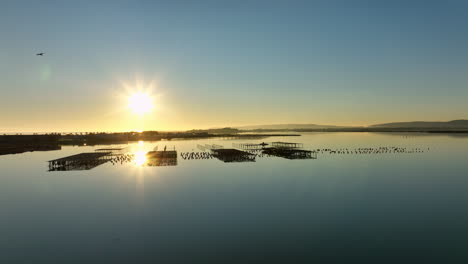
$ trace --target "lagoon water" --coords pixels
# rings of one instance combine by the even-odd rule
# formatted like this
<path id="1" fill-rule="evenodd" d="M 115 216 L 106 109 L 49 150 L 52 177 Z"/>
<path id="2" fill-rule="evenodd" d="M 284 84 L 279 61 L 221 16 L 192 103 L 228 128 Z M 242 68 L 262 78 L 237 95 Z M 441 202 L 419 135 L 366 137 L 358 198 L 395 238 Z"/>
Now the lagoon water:
<path id="1" fill-rule="evenodd" d="M 302 142 L 305 149 L 342 148 L 359 148 L 389 146 L 423 149 L 423 153 L 351 154 L 319 154 L 316 160 L 291 160 L 275 157 L 256 158 L 256 162 L 226 163 L 216 159 L 202 160 L 184 160 L 179 156 L 177 166 L 151 167 L 128 163 L 114 165 L 108 162 L 91 170 L 48 172 L 47 160 L 84 152 L 91 152 L 102 146 L 64 147 L 60 151 L 37 152 L 0 156 L 0 263 L 331 263 L 467 263 L 468 255 L 468 135 L 350 133 L 308 133 L 298 137 L 272 137 L 258 140 L 233 140 L 211 139 L 132 143 L 128 146 L 130 151 L 161 149 L 166 145 L 179 151 L 197 151 L 197 144 L 217 144 L 229 147 L 238 142 L 256 143 L 278 141 Z"/>

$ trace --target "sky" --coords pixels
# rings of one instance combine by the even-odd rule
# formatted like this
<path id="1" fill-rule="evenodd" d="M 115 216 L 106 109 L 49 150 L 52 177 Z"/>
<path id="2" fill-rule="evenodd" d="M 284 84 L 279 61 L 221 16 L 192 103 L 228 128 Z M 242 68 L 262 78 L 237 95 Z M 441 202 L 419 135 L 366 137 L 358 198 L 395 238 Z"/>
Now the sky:
<path id="1" fill-rule="evenodd" d="M 293 1 L 177 1 L 20 1 L 0 0 L 0 132 L 102 131 L 175 130 L 261 124 L 308 123 L 338 125 L 365 125 L 398 121 L 468 119 L 468 2 L 459 0 L 435 1 Z M 128 109 L 128 97 L 137 92 L 149 93 L 154 104 L 152 111 L 141 116 Z M 40 52 L 45 52 L 45 56 L 35 56 Z"/>

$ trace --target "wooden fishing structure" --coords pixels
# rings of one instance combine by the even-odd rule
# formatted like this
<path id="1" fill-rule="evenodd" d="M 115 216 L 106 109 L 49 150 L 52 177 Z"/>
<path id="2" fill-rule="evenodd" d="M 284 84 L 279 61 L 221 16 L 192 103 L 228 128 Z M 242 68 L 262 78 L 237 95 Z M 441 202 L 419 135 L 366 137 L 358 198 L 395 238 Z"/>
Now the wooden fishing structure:
<path id="1" fill-rule="evenodd" d="M 96 149 L 95 152 L 111 152 L 113 154 L 122 154 L 126 148 L 99 148 L 101 149 Z"/>
<path id="2" fill-rule="evenodd" d="M 225 146 L 214 144 L 205 144 L 205 148 L 206 150 L 219 149 L 223 149 L 224 147 Z"/>
<path id="3" fill-rule="evenodd" d="M 302 149 L 303 145 L 302 143 L 282 142 L 272 142 L 271 147 L 263 148 L 262 152 L 264 155 L 281 157 L 288 159 L 317 159 L 317 152 L 315 151 L 306 150 Z"/>
<path id="4" fill-rule="evenodd" d="M 224 162 L 254 162 L 255 160 L 256 155 L 245 151 L 243 151 L 236 149 L 211 149 L 211 152 L 212 156 Z"/>
<path id="5" fill-rule="evenodd" d="M 91 153 L 82 153 L 53 160 L 48 161 L 49 165 L 49 171 L 60 171 L 81 170 L 89 170 L 105 163 L 111 160 L 112 158 L 111 152 L 93 152 Z"/>
<path id="6" fill-rule="evenodd" d="M 177 166 L 177 151 L 173 150 L 164 150 L 162 151 L 151 151 L 147 153 L 146 154 L 146 165 L 149 166 Z"/>
<path id="7" fill-rule="evenodd" d="M 255 150 L 260 150 L 264 148 L 264 147 L 268 145 L 268 144 L 263 142 L 259 144 L 247 143 L 233 143 L 233 147 L 245 150 L 250 150 L 248 151 Z"/>
<path id="8" fill-rule="evenodd" d="M 318 154 L 314 151 L 306 150 L 302 149 L 303 145 L 302 143 L 280 142 L 273 142 L 270 144 L 263 142 L 258 144 L 248 143 L 234 143 L 233 146 L 256 155 L 258 157 L 266 157 L 275 156 L 290 159 L 316 159 Z"/>
<path id="9" fill-rule="evenodd" d="M 272 142 L 271 145 L 274 148 L 285 148 L 290 149 L 303 148 L 303 144 L 301 143 L 282 142 L 281 142 Z"/>
<path id="10" fill-rule="evenodd" d="M 269 148 L 264 148 L 263 150 L 263 154 L 280 157 L 288 159 L 317 159 L 317 152 L 313 151 L 291 148 L 279 148 L 271 147 Z"/>

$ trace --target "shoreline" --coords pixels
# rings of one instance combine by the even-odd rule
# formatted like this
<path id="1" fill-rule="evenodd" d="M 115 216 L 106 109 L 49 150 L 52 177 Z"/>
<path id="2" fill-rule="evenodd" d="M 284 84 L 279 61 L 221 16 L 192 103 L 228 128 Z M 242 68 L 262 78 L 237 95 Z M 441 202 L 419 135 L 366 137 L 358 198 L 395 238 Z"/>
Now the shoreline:
<path id="1" fill-rule="evenodd" d="M 232 139 L 257 139 L 271 137 L 298 137 L 302 135 L 298 133 L 314 132 L 327 133 L 340 133 L 344 132 L 359 133 L 416 133 L 439 134 L 468 134 L 468 130 L 418 129 L 410 129 L 406 128 L 396 129 L 315 129 L 293 130 L 270 130 L 240 131 L 237 133 L 226 133 L 218 134 L 203 132 L 199 133 L 189 132 L 158 132 L 154 131 L 118 133 L 90 133 L 46 134 L 40 135 L 36 134 L 30 135 L 0 135 L 0 155 L 17 154 L 26 152 L 60 150 L 62 146 L 90 146 L 116 144 L 127 144 L 131 142 L 146 141 L 187 140 L 217 138 Z"/>
<path id="2" fill-rule="evenodd" d="M 127 144 L 131 142 L 145 141 L 182 140 L 204 139 L 213 138 L 238 139 L 244 138 L 247 139 L 257 139 L 275 136 L 292 137 L 297 137 L 301 134 L 279 133 L 260 134 L 256 133 L 248 134 L 220 134 L 198 133 L 169 133 L 147 132 L 138 133 L 136 132 L 129 133 L 100 133 L 96 134 L 92 133 L 86 134 L 67 134 L 63 135 L 59 134 L 33 135 L 0 135 L 0 155 L 14 154 L 18 154 L 26 152 L 40 151 L 59 150 L 63 146 L 90 146 L 114 144 Z"/>

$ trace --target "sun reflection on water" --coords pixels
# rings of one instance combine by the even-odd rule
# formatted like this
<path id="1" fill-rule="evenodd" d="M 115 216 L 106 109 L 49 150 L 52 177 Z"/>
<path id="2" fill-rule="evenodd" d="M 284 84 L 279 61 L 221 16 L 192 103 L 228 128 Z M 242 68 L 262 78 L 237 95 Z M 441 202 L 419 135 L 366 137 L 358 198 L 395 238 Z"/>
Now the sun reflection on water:
<path id="1" fill-rule="evenodd" d="M 144 145 L 144 141 L 140 141 L 142 140 L 138 141 L 137 150 L 135 150 L 134 155 L 134 162 L 136 166 L 140 167 L 144 165 L 147 161 L 146 152 L 147 154 L 147 152 L 143 150 Z"/>
<path id="2" fill-rule="evenodd" d="M 146 153 L 145 151 L 140 150 L 135 152 L 135 156 L 134 161 L 137 166 L 141 166 L 145 164 L 147 160 Z"/>

